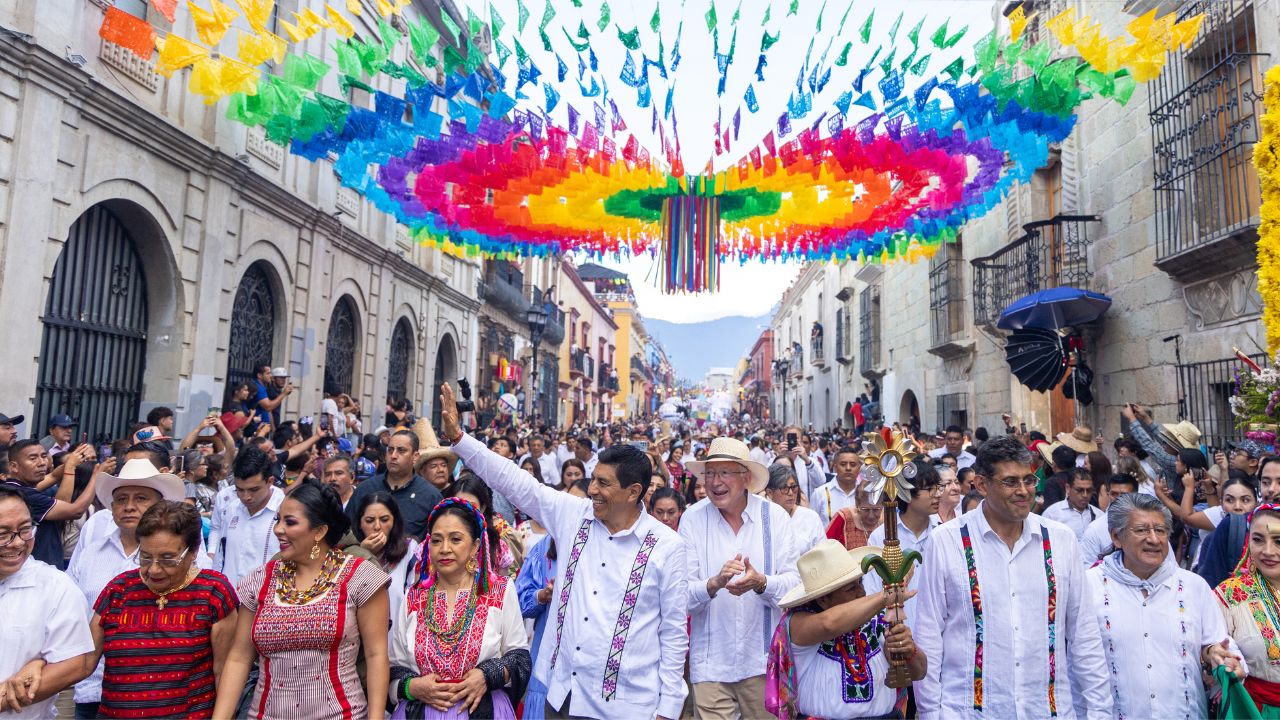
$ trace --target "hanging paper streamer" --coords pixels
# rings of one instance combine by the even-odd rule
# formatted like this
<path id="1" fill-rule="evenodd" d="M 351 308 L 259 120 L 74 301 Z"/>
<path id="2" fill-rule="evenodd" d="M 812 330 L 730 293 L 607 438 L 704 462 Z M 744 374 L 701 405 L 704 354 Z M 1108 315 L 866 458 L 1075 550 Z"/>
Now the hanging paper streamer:
<path id="1" fill-rule="evenodd" d="M 666 240 L 663 247 L 661 270 L 664 291 L 668 293 L 684 292 L 693 293 L 718 291 L 719 285 L 719 255 L 717 246 L 720 221 L 720 198 L 713 195 L 692 194 L 671 196 L 662 200 L 662 223 Z"/>
<path id="2" fill-rule="evenodd" d="M 145 59 L 150 59 L 156 40 L 151 26 L 143 20 L 112 6 L 107 9 L 98 34 L 105 40 L 120 46 Z"/>

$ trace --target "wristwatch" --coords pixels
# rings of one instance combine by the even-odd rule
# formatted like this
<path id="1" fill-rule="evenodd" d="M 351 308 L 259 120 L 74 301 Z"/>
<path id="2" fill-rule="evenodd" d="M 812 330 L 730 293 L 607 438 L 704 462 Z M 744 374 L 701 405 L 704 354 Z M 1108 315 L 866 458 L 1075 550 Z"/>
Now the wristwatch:
<path id="1" fill-rule="evenodd" d="M 764 582 L 761 586 L 753 591 L 757 594 L 763 594 L 767 587 L 767 577 L 765 577 Z"/>

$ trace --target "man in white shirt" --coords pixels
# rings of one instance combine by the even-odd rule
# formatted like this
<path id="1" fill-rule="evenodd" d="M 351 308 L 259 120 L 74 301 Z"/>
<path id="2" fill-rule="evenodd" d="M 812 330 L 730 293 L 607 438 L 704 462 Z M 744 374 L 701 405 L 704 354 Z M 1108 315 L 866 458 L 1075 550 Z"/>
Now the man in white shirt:
<path id="1" fill-rule="evenodd" d="M 87 621 L 88 609 L 81 592 L 62 571 L 31 557 L 35 535 L 33 518 L 21 491 L 8 485 L 0 485 L 0 619 L 0 706 L 8 710 L 13 702 L 23 708 L 4 717 L 37 719 L 52 717 L 54 696 L 89 674 L 94 645 Z M 41 675 L 38 687 L 34 679 L 37 672 Z"/>
<path id="2" fill-rule="evenodd" d="M 842 508 L 856 506 L 856 491 L 859 477 L 862 467 L 862 459 L 857 449 L 851 446 L 844 446 L 837 450 L 832 460 L 836 478 L 813 491 L 809 499 L 809 506 L 818 513 L 824 527 L 829 527 L 832 520 Z"/>
<path id="3" fill-rule="evenodd" d="M 766 462 L 766 452 L 762 445 L 762 441 L 759 435 L 753 435 L 750 439 L 750 447 L 749 456 L 751 460 L 762 465 L 769 465 Z"/>
<path id="4" fill-rule="evenodd" d="M 322 420 L 320 426 L 321 431 L 328 431 L 336 438 L 343 438 L 346 434 L 346 415 L 338 408 L 336 400 L 342 391 L 340 386 L 332 382 L 325 385 L 321 409 Z"/>
<path id="5" fill-rule="evenodd" d="M 1089 501 L 1094 488 L 1091 474 L 1080 467 L 1072 471 L 1065 499 L 1051 505 L 1042 512 L 1043 517 L 1060 522 L 1069 527 L 1076 535 L 1077 539 L 1082 540 L 1087 527 L 1097 519 L 1106 515 L 1098 508 L 1091 505 Z"/>
<path id="6" fill-rule="evenodd" d="M 933 530 L 918 581 L 916 643 L 929 659 L 927 676 L 915 688 L 920 718 L 1044 718 L 1111 717 L 1112 701 L 1102 643 L 1079 557 L 1080 550 L 1073 532 L 1062 524 L 1030 514 L 1038 478 L 1032 473 L 1030 451 L 1010 436 L 1000 436 L 981 445 L 974 464 L 977 484 L 986 497 L 977 509 Z"/>
<path id="7" fill-rule="evenodd" d="M 1107 522 L 1106 513 L 1101 513 L 1086 529 L 1080 538 L 1082 564 L 1086 569 L 1093 566 L 1114 548 Z M 1103 491 L 1109 494 L 1110 502 L 1114 502 L 1125 494 L 1138 492 L 1138 480 L 1128 475 L 1115 474 L 1111 477 Z"/>
<path id="8" fill-rule="evenodd" d="M 916 469 L 916 475 L 911 481 L 913 488 L 908 498 L 898 497 L 897 535 L 902 551 L 913 550 L 925 555 L 931 531 L 938 526 L 937 514 L 944 487 L 938 472 L 931 462 L 920 459 L 913 463 Z M 863 580 L 867 593 L 872 594 L 883 589 L 881 578 L 876 573 L 869 573 Z M 877 547 L 883 547 L 885 543 L 885 528 L 882 522 L 871 533 L 866 544 Z M 903 610 L 909 626 L 915 629 L 915 597 L 905 601 Z M 907 590 L 916 589 L 918 572 L 913 574 Z"/>
<path id="9" fill-rule="evenodd" d="M 713 440 L 704 461 L 690 462 L 689 469 L 701 480 L 709 501 L 691 506 L 680 519 L 680 534 L 688 548 L 688 599 L 690 618 L 690 673 L 699 717 L 703 720 L 731 720 L 758 716 L 764 700 L 766 667 L 769 644 L 780 617 L 779 600 L 800 581 L 795 565 L 801 552 L 785 509 L 757 495 L 768 485 L 769 470 L 750 459 L 748 447 L 739 440 L 723 437 Z"/>
<path id="10" fill-rule="evenodd" d="M 533 459 L 538 463 L 544 483 L 551 486 L 558 486 L 561 481 L 560 469 L 554 454 L 546 452 L 545 439 L 540 435 L 530 435 L 528 442 L 529 452 L 520 458 L 517 464 L 522 463 L 527 459 Z"/>
<path id="11" fill-rule="evenodd" d="M 944 445 L 930 452 L 929 457 L 933 459 L 939 459 L 948 454 L 954 456 L 957 460 L 957 469 L 964 469 L 974 464 L 975 456 L 964 448 L 964 432 L 960 427 L 953 425 L 947 427 L 944 436 Z"/>
<path id="12" fill-rule="evenodd" d="M 233 470 L 236 501 L 228 503 L 225 513 L 214 512 L 214 522 L 210 535 L 210 544 L 215 551 L 214 568 L 227 577 L 233 585 L 250 572 L 263 565 L 279 551 L 279 543 L 273 531 L 276 515 L 285 495 L 270 483 L 269 469 L 273 458 L 258 448 L 250 446 L 243 449 L 237 456 Z"/>
<path id="13" fill-rule="evenodd" d="M 642 503 L 653 469 L 645 452 L 624 443 L 601 451 L 586 500 L 538 483 L 532 476 L 460 431 L 452 388 L 446 383 L 441 390 L 442 432 L 467 466 L 547 529 L 564 561 L 556 563 L 550 618 L 542 639 L 533 676 L 547 688 L 546 718 L 679 718 L 687 692 L 683 674 L 688 645 L 686 597 L 686 547 L 676 533 L 643 511 Z"/>
<path id="14" fill-rule="evenodd" d="M 574 457 L 583 463 L 585 470 L 586 477 L 590 478 L 598 462 L 598 457 L 594 449 L 593 443 L 590 437 L 586 435 L 581 435 L 574 442 Z"/>

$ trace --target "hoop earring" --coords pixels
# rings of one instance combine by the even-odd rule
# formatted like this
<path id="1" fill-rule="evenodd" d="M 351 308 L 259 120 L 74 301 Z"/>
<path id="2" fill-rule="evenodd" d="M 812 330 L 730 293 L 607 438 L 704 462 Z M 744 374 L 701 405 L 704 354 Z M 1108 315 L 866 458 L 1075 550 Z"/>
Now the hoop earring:
<path id="1" fill-rule="evenodd" d="M 468 574 L 473 574 L 477 571 L 477 566 L 474 558 L 469 558 L 466 564 L 465 568 Z"/>
<path id="2" fill-rule="evenodd" d="M 320 554 L 319 541 L 315 541 L 314 545 L 309 554 L 310 559 L 314 561 L 318 559 Z"/>

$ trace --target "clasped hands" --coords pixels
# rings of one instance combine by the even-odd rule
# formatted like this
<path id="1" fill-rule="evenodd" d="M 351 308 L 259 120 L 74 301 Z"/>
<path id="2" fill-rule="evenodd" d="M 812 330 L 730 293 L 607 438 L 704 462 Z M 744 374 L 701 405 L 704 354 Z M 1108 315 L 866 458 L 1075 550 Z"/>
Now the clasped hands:
<path id="1" fill-rule="evenodd" d="M 409 683 L 409 694 L 416 700 L 443 712 L 448 710 L 461 701 L 470 713 L 475 712 L 488 689 L 483 672 L 477 668 L 472 668 L 464 676 L 460 682 L 446 682 L 438 679 L 436 673 L 414 678 Z"/>
<path id="2" fill-rule="evenodd" d="M 733 558 L 726 562 L 718 574 L 708 579 L 707 588 L 709 595 L 713 596 L 720 590 L 725 589 L 735 596 L 739 596 L 751 591 L 763 591 L 766 585 L 766 578 L 751 565 L 749 558 L 744 558 L 740 553 Z"/>

